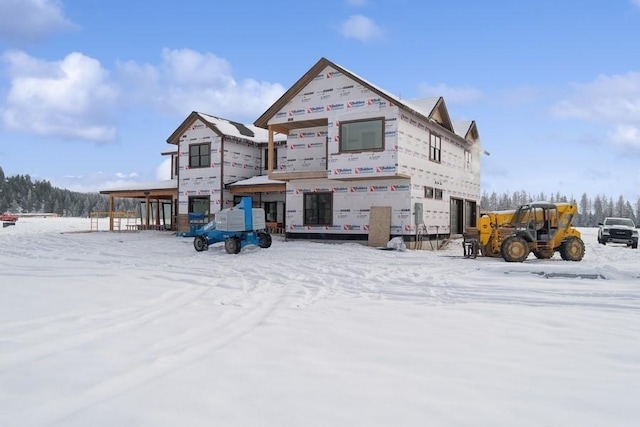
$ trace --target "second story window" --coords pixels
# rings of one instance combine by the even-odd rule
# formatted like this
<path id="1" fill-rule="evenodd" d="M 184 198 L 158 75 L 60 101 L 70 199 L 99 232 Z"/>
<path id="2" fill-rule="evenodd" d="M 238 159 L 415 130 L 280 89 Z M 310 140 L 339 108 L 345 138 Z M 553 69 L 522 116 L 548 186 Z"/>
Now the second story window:
<path id="1" fill-rule="evenodd" d="M 384 118 L 371 119 L 340 122 L 339 139 L 340 137 L 340 152 L 376 151 L 380 151 L 384 149 Z"/>
<path id="2" fill-rule="evenodd" d="M 189 145 L 189 168 L 201 168 L 210 166 L 210 143 L 203 143 L 201 144 L 193 144 Z"/>
<path id="3" fill-rule="evenodd" d="M 464 170 L 467 171 L 471 171 L 472 156 L 470 151 L 466 150 L 465 149 L 464 156 Z"/>
<path id="4" fill-rule="evenodd" d="M 172 159 L 173 171 L 171 176 L 172 180 L 173 178 L 177 178 L 179 175 L 179 157 L 176 155 L 172 155 Z"/>
<path id="5" fill-rule="evenodd" d="M 265 172 L 269 170 L 269 151 L 268 149 L 264 149 L 264 157 L 263 155 L 264 161 L 264 170 Z M 274 147 L 273 167 L 273 171 L 278 169 L 277 162 L 278 157 L 277 156 L 277 148 Z"/>
<path id="6" fill-rule="evenodd" d="M 441 137 L 431 132 L 430 137 L 430 144 L 429 155 L 430 160 L 439 163 L 441 162 Z"/>

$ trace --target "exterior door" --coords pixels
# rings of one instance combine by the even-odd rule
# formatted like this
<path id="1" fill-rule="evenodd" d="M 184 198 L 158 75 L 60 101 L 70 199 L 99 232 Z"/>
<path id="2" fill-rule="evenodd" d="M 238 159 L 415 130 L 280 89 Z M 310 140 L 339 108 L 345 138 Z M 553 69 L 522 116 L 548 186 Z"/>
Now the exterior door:
<path id="1" fill-rule="evenodd" d="M 459 199 L 451 198 L 450 218 L 451 234 L 462 234 L 464 225 L 463 222 L 464 217 L 463 206 L 463 200 Z"/>

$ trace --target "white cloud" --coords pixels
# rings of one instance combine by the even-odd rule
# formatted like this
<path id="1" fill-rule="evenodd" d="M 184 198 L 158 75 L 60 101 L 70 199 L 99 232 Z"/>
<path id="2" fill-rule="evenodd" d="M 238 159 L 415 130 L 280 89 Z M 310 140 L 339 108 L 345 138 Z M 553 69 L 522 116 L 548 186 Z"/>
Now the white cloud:
<path id="1" fill-rule="evenodd" d="M 65 18 L 60 2 L 55 0 L 0 0 L 0 39 L 5 39 L 16 42 L 30 42 L 42 39 L 47 35 L 53 32 L 60 30 L 72 29 L 76 26 Z"/>
<path id="2" fill-rule="evenodd" d="M 168 157 L 162 161 L 160 165 L 156 168 L 156 179 L 159 180 L 166 180 L 171 179 L 171 172 L 172 162 L 171 157 Z"/>
<path id="3" fill-rule="evenodd" d="M 616 145 L 625 148 L 630 148 L 636 150 L 640 150 L 640 127 L 631 125 L 617 125 L 609 134 L 609 140 Z"/>
<path id="4" fill-rule="evenodd" d="M 184 116 L 194 110 L 232 119 L 253 118 L 262 113 L 285 92 L 285 87 L 276 83 L 260 82 L 253 79 L 246 79 L 239 82 L 234 78 L 231 65 L 225 60 L 211 53 L 201 53 L 188 49 L 180 49 L 176 50 L 164 49 L 162 53 L 162 61 L 160 65 L 141 64 L 131 61 L 117 64 L 118 73 L 132 99 L 138 102 L 151 103 L 153 107 L 166 113 Z"/>
<path id="5" fill-rule="evenodd" d="M 571 119 L 578 119 L 590 122 L 603 123 L 610 128 L 609 135 L 609 140 L 613 145 L 640 148 L 640 136 L 638 132 L 640 125 L 640 72 L 630 72 L 622 75 L 599 76 L 592 82 L 585 84 L 573 84 L 574 92 L 570 97 L 560 102 L 551 108 L 551 112 L 556 118 Z"/>
<path id="6" fill-rule="evenodd" d="M 110 81 L 108 72 L 102 68 L 98 61 L 79 53 L 71 53 L 61 61 L 49 62 L 36 59 L 21 51 L 11 51 L 3 54 L 0 58 L 6 64 L 10 80 L 10 86 L 4 104 L 0 110 L 2 121 L 9 128 L 48 137 L 55 137 L 105 142 L 115 139 L 115 129 L 109 125 L 108 112 L 117 100 L 118 91 Z"/>
<path id="7" fill-rule="evenodd" d="M 361 15 L 351 15 L 341 26 L 341 31 L 344 37 L 356 39 L 365 42 L 371 41 L 382 37 L 383 30 L 371 19 Z"/>
<path id="8" fill-rule="evenodd" d="M 602 75 L 598 77 L 591 83 L 573 85 L 574 95 L 552 107 L 552 113 L 556 116 L 562 118 L 577 118 L 591 121 L 620 122 L 636 122 L 640 120 L 640 72 L 630 72 L 623 75 L 606 76 Z"/>
<path id="9" fill-rule="evenodd" d="M 451 87 L 444 84 L 432 85 L 425 83 L 420 83 L 418 89 L 420 96 L 431 97 L 442 96 L 447 104 L 463 104 L 477 101 L 482 99 L 483 95 L 480 90 L 470 87 Z"/>
<path id="10" fill-rule="evenodd" d="M 121 179 L 137 178 L 138 177 L 138 173 L 134 172 L 127 173 L 117 172 L 115 175 L 116 178 Z"/>

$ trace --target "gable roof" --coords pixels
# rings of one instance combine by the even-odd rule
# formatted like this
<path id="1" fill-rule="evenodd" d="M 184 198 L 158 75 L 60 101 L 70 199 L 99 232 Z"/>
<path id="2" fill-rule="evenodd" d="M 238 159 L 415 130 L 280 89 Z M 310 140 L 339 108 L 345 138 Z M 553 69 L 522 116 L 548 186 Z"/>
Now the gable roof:
<path id="1" fill-rule="evenodd" d="M 267 129 L 269 120 L 302 90 L 320 73 L 328 66 L 333 68 L 366 87 L 391 103 L 408 112 L 436 122 L 441 126 L 453 133 L 453 127 L 443 98 L 441 97 L 413 100 L 403 100 L 396 96 L 382 89 L 341 66 L 334 63 L 323 57 L 296 82 L 270 107 L 254 122 L 255 126 Z M 290 124 L 284 123 L 278 124 L 277 128 L 282 130 L 289 129 L 300 126 L 301 122 L 291 122 Z M 308 126 L 319 125 L 316 121 L 310 120 Z"/>
<path id="2" fill-rule="evenodd" d="M 194 111 L 181 124 L 171 135 L 167 140 L 168 143 L 175 144 L 179 144 L 180 139 L 184 133 L 195 121 L 199 119 L 209 128 L 215 133 L 220 136 L 228 136 L 256 143 L 266 143 L 268 140 L 268 133 L 265 129 L 249 124 L 245 124 Z M 282 141 L 286 140 L 286 135 L 277 134 L 273 137 L 277 141 Z"/>
<path id="3" fill-rule="evenodd" d="M 401 101 L 413 110 L 418 112 L 423 116 L 436 122 L 448 130 L 453 132 L 454 131 L 452 123 L 447 109 L 443 97 L 437 97 L 407 100 Z"/>
<path id="4" fill-rule="evenodd" d="M 475 142 L 479 139 L 479 135 L 476 124 L 475 120 L 463 120 L 459 121 L 453 121 L 454 132 L 459 136 L 470 142 Z"/>

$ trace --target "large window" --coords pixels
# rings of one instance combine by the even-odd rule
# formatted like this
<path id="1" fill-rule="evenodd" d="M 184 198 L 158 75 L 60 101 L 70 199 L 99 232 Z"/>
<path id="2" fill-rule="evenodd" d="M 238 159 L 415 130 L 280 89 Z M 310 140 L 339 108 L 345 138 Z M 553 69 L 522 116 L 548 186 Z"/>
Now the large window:
<path id="1" fill-rule="evenodd" d="M 340 123 L 340 152 L 367 151 L 379 151 L 384 149 L 384 118 L 371 119 L 354 121 L 346 121 Z"/>
<path id="2" fill-rule="evenodd" d="M 332 225 L 332 193 L 304 193 L 304 225 Z"/>
<path id="3" fill-rule="evenodd" d="M 190 196 L 188 200 L 188 213 L 204 213 L 206 216 L 209 212 L 210 204 L 210 196 Z"/>
<path id="4" fill-rule="evenodd" d="M 441 162 L 441 137 L 431 132 L 430 137 L 430 160 L 439 163 Z"/>
<path id="5" fill-rule="evenodd" d="M 189 168 L 201 168 L 210 166 L 210 143 L 203 143 L 201 144 L 193 144 L 189 145 Z"/>

